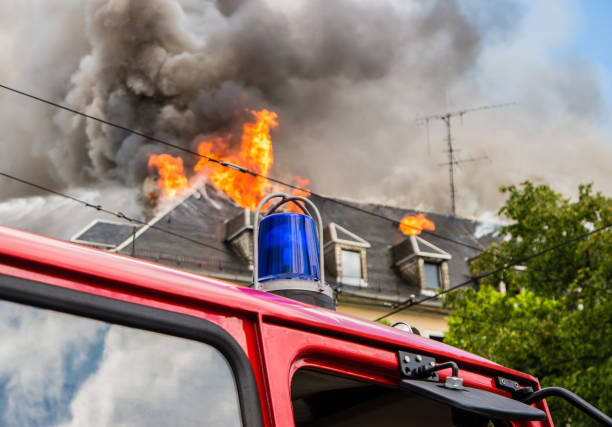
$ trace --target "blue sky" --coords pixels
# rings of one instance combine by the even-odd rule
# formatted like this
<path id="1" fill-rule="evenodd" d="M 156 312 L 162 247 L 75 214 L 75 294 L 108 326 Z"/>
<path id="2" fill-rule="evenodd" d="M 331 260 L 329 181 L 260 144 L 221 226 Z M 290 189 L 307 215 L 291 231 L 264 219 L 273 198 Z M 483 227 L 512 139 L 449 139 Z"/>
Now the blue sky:
<path id="1" fill-rule="evenodd" d="M 574 53 L 581 55 L 598 63 L 609 71 L 612 70 L 612 53 L 610 47 L 610 42 L 612 39 L 612 25 L 610 25 L 610 20 L 612 16 L 612 1 L 608 0 L 591 0 L 579 2 L 580 12 L 578 19 L 578 32 L 577 37 L 571 47 Z"/>
<path id="2" fill-rule="evenodd" d="M 611 23 L 612 13 L 612 0 L 588 0 L 577 3 L 579 13 L 576 19 L 576 33 L 571 43 L 568 44 L 566 53 L 569 57 L 586 60 L 597 65 L 602 73 L 602 83 L 608 108 L 612 107 L 612 50 L 610 46 L 612 39 L 612 27 Z M 612 124 L 602 123 L 608 130 L 612 134 Z M 602 118 L 604 122 L 608 118 Z"/>

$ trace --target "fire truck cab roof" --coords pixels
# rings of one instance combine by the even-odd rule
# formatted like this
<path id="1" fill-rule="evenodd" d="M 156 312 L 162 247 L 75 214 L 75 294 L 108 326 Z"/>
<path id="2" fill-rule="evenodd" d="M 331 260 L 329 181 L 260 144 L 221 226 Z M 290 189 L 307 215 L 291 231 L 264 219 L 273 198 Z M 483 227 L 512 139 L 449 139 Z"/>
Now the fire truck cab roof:
<path id="1" fill-rule="evenodd" d="M 246 426 L 395 425 L 513 425 L 546 426 L 553 425 L 544 399 L 530 405 L 520 403 L 519 390 L 539 390 L 538 379 L 448 345 L 408 332 L 267 293 L 152 263 L 0 226 L 0 327 L 3 331 L 3 354 L 12 356 L 10 361 L 0 365 L 0 401 L 0 425 L 242 425 Z M 460 392 L 448 386 L 450 377 L 461 378 Z M 414 373 L 442 364 L 446 367 L 420 376 Z M 472 401 L 456 398 L 459 394 L 472 396 Z M 453 362 L 458 368 L 456 373 L 446 362 Z"/>

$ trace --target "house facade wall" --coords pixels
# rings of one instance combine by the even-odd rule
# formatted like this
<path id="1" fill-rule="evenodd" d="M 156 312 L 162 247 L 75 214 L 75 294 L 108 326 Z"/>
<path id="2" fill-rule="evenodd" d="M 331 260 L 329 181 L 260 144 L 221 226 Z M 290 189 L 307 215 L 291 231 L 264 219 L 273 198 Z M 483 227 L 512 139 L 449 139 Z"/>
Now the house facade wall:
<path id="1" fill-rule="evenodd" d="M 419 329 L 423 336 L 427 336 L 431 333 L 444 333 L 449 329 L 446 320 L 448 313 L 440 310 L 423 310 L 412 307 L 401 312 L 390 316 L 386 319 L 392 324 L 399 322 L 404 322 Z M 361 304 L 357 302 L 339 302 L 336 308 L 338 312 L 369 320 L 373 320 L 387 313 L 391 307 L 377 307 Z"/>

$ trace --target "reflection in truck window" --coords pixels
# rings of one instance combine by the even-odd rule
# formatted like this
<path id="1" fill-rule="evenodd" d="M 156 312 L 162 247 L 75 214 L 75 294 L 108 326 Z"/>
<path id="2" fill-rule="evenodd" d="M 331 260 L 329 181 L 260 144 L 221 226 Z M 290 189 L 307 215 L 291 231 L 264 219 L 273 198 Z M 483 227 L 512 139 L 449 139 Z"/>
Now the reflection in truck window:
<path id="1" fill-rule="evenodd" d="M 228 363 L 218 350 L 203 343 L 103 322 L 57 312 L 0 300 L 0 426 L 109 426 L 113 425 L 146 426 L 241 426 L 240 410 L 234 378 Z"/>
<path id="2" fill-rule="evenodd" d="M 291 389 L 295 427 L 317 427 L 321 426 L 338 427 L 363 427 L 367 426 L 386 427 L 425 426 L 442 427 L 461 426 L 482 426 L 493 425 L 489 420 L 463 413 L 444 405 L 408 392 L 351 379 L 310 369 L 302 369 L 297 371 L 292 380 Z M 503 425 L 501 422 L 494 425 Z"/>

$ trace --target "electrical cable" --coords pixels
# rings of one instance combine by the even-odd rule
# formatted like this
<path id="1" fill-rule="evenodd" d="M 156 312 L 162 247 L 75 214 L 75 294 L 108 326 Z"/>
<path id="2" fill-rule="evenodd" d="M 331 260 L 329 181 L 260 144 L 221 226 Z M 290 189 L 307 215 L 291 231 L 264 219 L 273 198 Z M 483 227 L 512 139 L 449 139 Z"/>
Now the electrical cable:
<path id="1" fill-rule="evenodd" d="M 133 134 L 143 138 L 207 160 L 242 173 L 246 173 L 292 189 L 306 193 L 345 207 L 353 209 L 357 211 L 389 221 L 395 225 L 399 225 L 401 222 L 397 220 L 350 204 L 333 198 L 324 196 L 307 189 L 282 181 L 278 179 L 255 172 L 241 166 L 188 149 L 161 139 L 107 120 L 81 112 L 77 110 L 35 95 L 1 84 L 1 88 L 72 113 Z M 483 248 L 474 246 L 470 244 L 453 239 L 428 230 L 422 230 L 418 227 L 406 224 L 406 226 L 443 240 L 481 252 L 485 249 Z"/>
<path id="2" fill-rule="evenodd" d="M 612 293 L 612 289 L 608 288 L 601 288 L 593 285 L 582 283 L 578 287 L 582 288 L 584 287 L 598 291 L 603 292 Z M 548 270 L 540 267 L 530 266 L 529 269 L 537 272 L 544 273 L 550 272 Z M 495 254 L 492 256 L 498 257 L 506 261 L 514 261 L 511 257 L 504 256 L 499 254 Z M 553 276 L 553 280 L 557 280 L 554 278 Z"/>
<path id="3" fill-rule="evenodd" d="M 488 320 L 480 319 L 473 317 L 463 315 L 459 315 L 460 319 L 469 321 L 475 323 L 480 324 L 484 324 L 488 326 L 494 325 L 512 331 L 519 332 L 523 332 L 532 334 L 535 331 L 532 329 L 528 329 L 512 326 L 505 323 Z"/>
<path id="4" fill-rule="evenodd" d="M 537 331 L 532 328 L 530 329 L 522 328 L 509 325 L 501 322 L 497 322 L 489 319 L 485 320 L 463 315 L 459 315 L 460 319 L 469 321 L 475 323 L 489 326 L 494 325 L 499 327 L 510 331 L 521 332 L 529 334 L 533 334 Z M 559 337 L 552 336 L 551 338 L 567 339 Z"/>
<path id="5" fill-rule="evenodd" d="M 359 207 L 350 204 L 350 203 L 324 196 L 318 194 L 308 190 L 304 190 L 315 196 L 339 205 L 349 208 L 374 217 L 388 221 L 397 226 L 401 225 L 401 221 Z M 420 230 L 422 234 L 425 234 L 466 247 L 479 252 L 483 252 L 484 248 L 471 245 L 470 244 L 453 239 L 428 230 L 421 229 L 411 225 L 407 226 L 416 230 Z"/>
<path id="6" fill-rule="evenodd" d="M 41 190 L 73 201 L 82 205 L 96 210 L 136 224 L 149 227 L 153 229 L 191 242 L 192 243 L 218 251 L 233 256 L 229 251 L 214 246 L 191 238 L 183 235 L 148 223 L 128 216 L 120 212 L 116 212 L 105 208 L 101 205 L 95 205 L 75 197 L 22 179 L 2 172 L 0 172 L 0 176 L 4 177 Z"/>
<path id="7" fill-rule="evenodd" d="M 288 183 L 282 181 L 278 179 L 257 173 L 238 165 L 208 156 L 152 136 L 118 124 L 82 112 L 66 106 L 5 85 L 0 84 L 1 88 L 72 113 L 122 130 L 136 135 L 148 140 L 152 141 L 207 160 L 240 172 L 249 174 L 292 189 L 300 191 L 345 207 L 388 221 L 397 226 L 401 225 L 401 221 L 362 208 L 340 200 L 324 196 L 310 190 Z M 418 227 L 406 224 L 408 227 L 419 230 L 423 233 L 476 251 L 481 253 L 486 249 L 476 246 L 427 230 L 422 230 Z M 455 112 L 450 114 L 462 114 L 471 111 L 509 105 L 514 105 L 511 103 L 483 107 Z M 451 288 L 438 294 L 424 299 L 408 306 L 416 305 L 448 292 Z M 459 284 L 456 288 L 462 287 L 482 277 L 475 277 L 466 282 Z M 207 246 L 226 253 L 228 252 L 213 246 L 207 245 Z M 181 238 L 197 242 L 185 236 L 181 236 Z M 510 266 L 518 265 L 510 259 L 507 259 L 513 264 Z M 491 274 L 505 270 L 504 269 L 490 273 Z M 151 228 L 160 229 L 157 227 L 151 226 Z M 523 261 L 531 258 L 527 257 Z M 400 306 L 408 302 L 403 303 Z"/>
<path id="8" fill-rule="evenodd" d="M 611 223 L 573 238 L 557 244 L 543 250 L 537 252 L 518 260 L 515 260 L 506 265 L 491 271 L 480 274 L 465 281 L 435 294 L 415 301 L 411 297 L 399 304 L 398 307 L 374 320 L 379 321 L 389 316 L 397 313 L 413 306 L 418 305 L 430 300 L 438 298 L 440 296 L 466 286 L 479 280 L 496 274 L 540 256 L 588 237 L 599 232 L 604 231 L 612 226 Z"/>
<path id="9" fill-rule="evenodd" d="M 142 225 L 147 225 L 151 228 L 170 235 L 181 238 L 196 244 L 225 253 L 230 253 L 224 250 L 190 238 L 186 236 L 155 226 L 128 216 L 120 212 L 116 212 L 105 208 L 101 205 L 95 205 L 75 197 L 22 179 L 0 171 L 0 176 L 7 178 L 38 189 L 73 201 L 82 205 L 113 216 L 135 223 Z M 541 399 L 551 395 L 561 396 L 590 415 L 600 420 L 609 420 L 609 418 L 602 418 L 602 413 L 575 395 L 564 389 L 551 388 L 542 390 L 531 395 L 525 400 L 525 403 L 530 403 Z M 597 229 L 571 240 L 547 249 L 537 254 L 531 255 L 529 259 L 539 256 L 550 251 L 610 227 L 612 224 L 607 226 Z M 453 375 L 457 376 L 457 365 L 453 362 L 446 362 L 429 369 L 431 372 L 451 367 L 453 371 Z M 437 293 L 440 295 L 454 289 L 464 284 L 460 284 L 443 292 Z M 415 305 L 425 301 L 427 299 L 422 299 L 411 305 Z M 379 320 L 392 314 L 390 313 L 376 320 Z M 488 275 L 494 274 L 494 272 L 485 274 Z M 509 268 L 512 266 L 505 266 L 504 268 Z"/>

